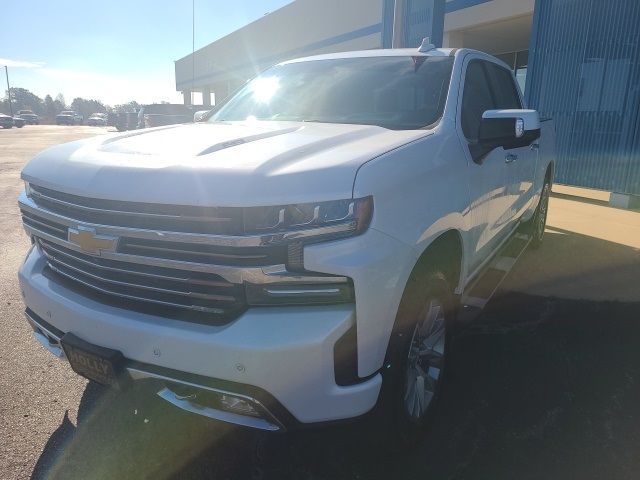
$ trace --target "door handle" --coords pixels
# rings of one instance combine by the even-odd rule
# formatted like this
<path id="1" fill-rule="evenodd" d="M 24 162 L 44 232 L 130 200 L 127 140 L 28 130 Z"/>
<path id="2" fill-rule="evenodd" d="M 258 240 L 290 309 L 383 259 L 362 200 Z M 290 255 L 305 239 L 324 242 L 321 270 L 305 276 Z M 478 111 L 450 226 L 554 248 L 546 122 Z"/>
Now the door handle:
<path id="1" fill-rule="evenodd" d="M 515 162 L 518 158 L 518 155 L 510 153 L 505 156 L 505 163 L 511 163 Z"/>
<path id="2" fill-rule="evenodd" d="M 530 149 L 533 151 L 538 150 L 539 148 L 539 144 L 537 143 L 533 143 L 530 145 Z"/>

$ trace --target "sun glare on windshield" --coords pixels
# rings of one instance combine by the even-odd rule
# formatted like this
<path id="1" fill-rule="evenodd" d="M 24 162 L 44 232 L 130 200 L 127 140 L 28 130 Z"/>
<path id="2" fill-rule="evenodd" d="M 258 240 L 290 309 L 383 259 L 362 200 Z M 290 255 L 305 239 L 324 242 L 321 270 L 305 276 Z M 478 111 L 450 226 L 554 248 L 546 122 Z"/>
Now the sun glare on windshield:
<path id="1" fill-rule="evenodd" d="M 257 102 L 262 103 L 268 103 L 278 90 L 280 86 L 280 81 L 278 77 L 271 76 L 271 77 L 258 78 L 251 83 L 251 87 L 252 95 Z"/>

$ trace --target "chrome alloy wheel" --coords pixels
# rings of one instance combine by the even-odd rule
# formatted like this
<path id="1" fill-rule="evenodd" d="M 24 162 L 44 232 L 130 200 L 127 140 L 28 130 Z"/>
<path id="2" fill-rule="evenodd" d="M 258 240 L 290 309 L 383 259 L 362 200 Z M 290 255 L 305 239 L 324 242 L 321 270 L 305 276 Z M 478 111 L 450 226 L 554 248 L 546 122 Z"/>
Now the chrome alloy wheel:
<path id="1" fill-rule="evenodd" d="M 435 397 L 442 372 L 446 344 L 445 313 L 443 306 L 438 300 L 432 299 L 423 319 L 419 320 L 413 333 L 409 350 L 406 373 L 404 400 L 406 412 L 412 421 L 418 421 L 422 418 Z"/>

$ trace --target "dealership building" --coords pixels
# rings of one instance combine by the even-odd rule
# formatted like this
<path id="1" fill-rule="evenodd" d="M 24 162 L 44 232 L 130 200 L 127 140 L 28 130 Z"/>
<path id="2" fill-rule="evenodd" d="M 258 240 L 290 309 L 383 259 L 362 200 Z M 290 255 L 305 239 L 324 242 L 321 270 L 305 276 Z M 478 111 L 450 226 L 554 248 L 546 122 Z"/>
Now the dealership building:
<path id="1" fill-rule="evenodd" d="M 474 48 L 493 54 L 512 67 L 529 105 L 555 121 L 557 153 L 556 182 L 614 192 L 611 202 L 621 206 L 634 205 L 640 192 L 640 0 L 447 0 L 444 5 L 444 26 L 442 46 Z M 432 16 L 441 8 L 437 0 L 297 0 L 175 62 L 176 89 L 182 92 L 186 104 L 194 98 L 208 106 L 226 97 L 248 79 L 271 65 L 295 57 L 342 51 L 399 47 L 417 47 L 430 28 Z"/>

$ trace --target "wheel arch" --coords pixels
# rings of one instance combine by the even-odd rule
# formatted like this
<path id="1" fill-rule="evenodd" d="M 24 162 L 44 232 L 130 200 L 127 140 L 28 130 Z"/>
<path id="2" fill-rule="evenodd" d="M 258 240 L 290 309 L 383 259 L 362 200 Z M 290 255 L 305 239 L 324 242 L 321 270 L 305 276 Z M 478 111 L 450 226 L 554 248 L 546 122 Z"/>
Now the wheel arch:
<path id="1" fill-rule="evenodd" d="M 555 163 L 554 161 L 550 161 L 546 168 L 544 180 L 546 182 L 548 181 L 551 185 L 553 182 L 555 171 Z"/>
<path id="2" fill-rule="evenodd" d="M 426 272 L 436 268 L 441 270 L 453 292 L 459 287 L 463 270 L 464 248 L 462 236 L 460 232 L 456 229 L 449 229 L 439 235 L 423 249 L 414 266 L 409 278 L 418 278 Z"/>
<path id="3" fill-rule="evenodd" d="M 441 233 L 428 244 L 417 259 L 407 279 L 386 350 L 383 376 L 392 375 L 396 368 L 396 357 L 408 330 L 409 322 L 414 316 L 410 314 L 416 309 L 415 293 L 423 290 L 423 285 L 434 271 L 443 274 L 453 302 L 452 308 L 455 312 L 455 289 L 462 282 L 464 251 L 463 236 L 459 230 L 452 228 Z"/>
<path id="4" fill-rule="evenodd" d="M 420 284 L 427 277 L 429 272 L 440 271 L 444 276 L 451 293 L 455 294 L 456 288 L 462 283 L 464 249 L 462 233 L 456 229 L 452 228 L 441 233 L 427 245 L 417 259 L 407 278 L 399 304 L 391 335 L 390 342 L 387 346 L 387 358 L 393 337 L 401 331 L 404 315 L 403 310 L 406 302 L 411 295 L 411 290 L 415 287 L 416 283 Z"/>

